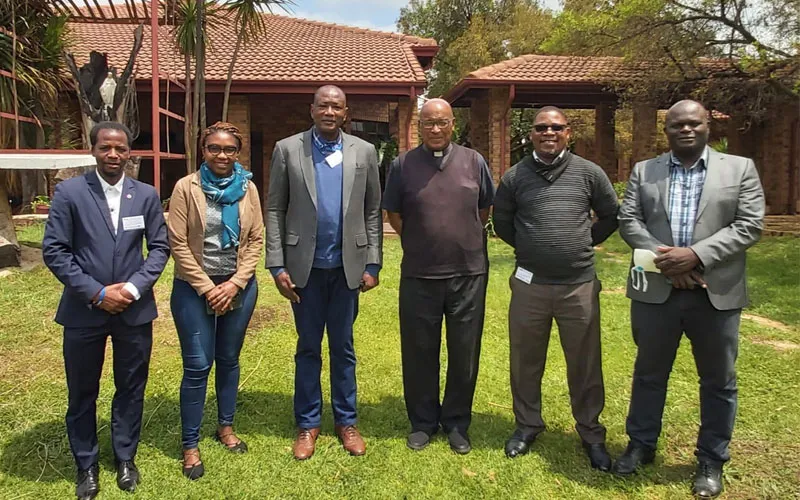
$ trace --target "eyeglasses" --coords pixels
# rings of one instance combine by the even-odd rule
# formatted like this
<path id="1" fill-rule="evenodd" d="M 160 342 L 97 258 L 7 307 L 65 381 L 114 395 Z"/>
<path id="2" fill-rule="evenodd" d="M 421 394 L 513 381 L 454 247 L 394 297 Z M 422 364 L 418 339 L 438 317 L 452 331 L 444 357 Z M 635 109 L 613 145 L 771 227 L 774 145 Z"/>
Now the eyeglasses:
<path id="1" fill-rule="evenodd" d="M 434 127 L 438 126 L 438 128 L 443 129 L 448 127 L 453 124 L 454 121 L 451 119 L 439 119 L 435 120 L 421 120 L 420 123 L 423 128 L 427 130 L 433 129 Z"/>
<path id="2" fill-rule="evenodd" d="M 223 152 L 224 152 L 226 156 L 233 156 L 239 152 L 239 148 L 234 146 L 228 146 L 222 147 L 218 145 L 214 144 L 206 145 L 206 150 L 213 155 L 218 155 Z"/>
<path id="3" fill-rule="evenodd" d="M 538 133 L 542 133 L 547 131 L 549 129 L 556 133 L 564 131 L 569 125 L 564 125 L 558 124 L 548 125 L 540 124 L 538 125 L 534 125 L 533 129 Z"/>

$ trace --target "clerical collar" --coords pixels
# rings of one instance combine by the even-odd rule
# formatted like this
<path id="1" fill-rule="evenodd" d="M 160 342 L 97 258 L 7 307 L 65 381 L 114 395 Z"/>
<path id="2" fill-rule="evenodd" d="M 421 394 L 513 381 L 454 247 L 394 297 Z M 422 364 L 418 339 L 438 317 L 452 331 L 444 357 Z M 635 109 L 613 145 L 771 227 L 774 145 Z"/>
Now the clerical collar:
<path id="1" fill-rule="evenodd" d="M 423 144 L 423 148 L 426 152 L 430 154 L 435 158 L 442 158 L 447 156 L 452 150 L 452 143 L 450 143 L 444 150 L 436 151 L 431 150 L 428 146 Z"/>

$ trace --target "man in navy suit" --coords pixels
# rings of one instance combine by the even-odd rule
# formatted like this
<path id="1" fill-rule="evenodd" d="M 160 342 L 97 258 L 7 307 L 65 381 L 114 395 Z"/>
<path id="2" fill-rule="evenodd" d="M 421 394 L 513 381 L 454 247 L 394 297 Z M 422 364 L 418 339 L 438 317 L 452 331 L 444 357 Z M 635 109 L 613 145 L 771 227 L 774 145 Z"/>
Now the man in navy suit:
<path id="1" fill-rule="evenodd" d="M 71 449 L 78 469 L 76 495 L 80 499 L 93 499 L 99 491 L 98 472 L 98 445 L 96 431 L 96 406 L 107 338 L 111 337 L 113 345 L 113 367 L 116 390 L 112 404 L 111 426 L 112 444 L 117 466 L 117 483 L 121 490 L 134 491 L 140 478 L 134 460 L 140 434 L 144 396 L 152 344 L 152 322 L 158 316 L 153 289 L 169 258 L 167 231 L 159 197 L 153 187 L 126 177 L 123 169 L 130 156 L 131 132 L 122 124 L 103 121 L 90 131 L 91 151 L 97 162 L 96 171 L 62 182 L 56 187 L 43 240 L 43 258 L 47 266 L 65 287 L 54 320 L 65 328 L 63 347 L 69 398 L 66 423 Z M 142 249 L 143 239 L 147 240 L 148 256 L 144 259 Z"/>

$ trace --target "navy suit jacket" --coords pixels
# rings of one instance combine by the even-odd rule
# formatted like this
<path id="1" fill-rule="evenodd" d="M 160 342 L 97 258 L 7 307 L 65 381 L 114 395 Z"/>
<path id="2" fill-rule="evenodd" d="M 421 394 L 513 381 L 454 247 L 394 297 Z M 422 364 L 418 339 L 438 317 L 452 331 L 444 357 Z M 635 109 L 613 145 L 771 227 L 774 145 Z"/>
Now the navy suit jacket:
<path id="1" fill-rule="evenodd" d="M 126 176 L 123 181 L 118 230 L 115 235 L 106 199 L 96 172 L 64 181 L 56 186 L 43 239 L 43 258 L 46 265 L 65 286 L 55 318 L 56 322 L 66 327 L 97 327 L 107 323 L 112 315 L 92 305 L 92 300 L 104 286 L 122 282 L 131 282 L 139 291 L 142 297 L 129 305 L 119 316 L 126 325 L 135 326 L 153 321 L 158 315 L 152 288 L 162 272 L 169 258 L 169 247 L 166 226 L 160 200 L 154 188 Z M 123 219 L 142 215 L 145 228 L 124 230 Z M 143 237 L 147 240 L 148 257 L 143 257 Z"/>

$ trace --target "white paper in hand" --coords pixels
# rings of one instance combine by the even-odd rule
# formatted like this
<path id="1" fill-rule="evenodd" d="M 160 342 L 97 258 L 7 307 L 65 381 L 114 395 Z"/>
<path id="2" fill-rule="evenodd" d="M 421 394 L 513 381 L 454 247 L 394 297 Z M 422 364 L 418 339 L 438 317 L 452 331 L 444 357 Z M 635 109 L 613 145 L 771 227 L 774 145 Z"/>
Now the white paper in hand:
<path id="1" fill-rule="evenodd" d="M 644 271 L 648 272 L 661 273 L 661 272 L 656 266 L 654 262 L 656 255 L 654 252 L 646 249 L 634 249 L 633 258 L 635 268 L 636 267 L 640 267 Z"/>

